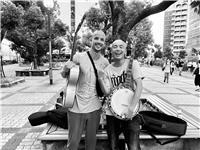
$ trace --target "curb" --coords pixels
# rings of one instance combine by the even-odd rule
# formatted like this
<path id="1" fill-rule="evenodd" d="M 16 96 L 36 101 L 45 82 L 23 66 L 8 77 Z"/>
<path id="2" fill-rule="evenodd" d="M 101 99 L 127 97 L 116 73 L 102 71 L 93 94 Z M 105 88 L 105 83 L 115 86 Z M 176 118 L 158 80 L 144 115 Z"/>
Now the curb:
<path id="1" fill-rule="evenodd" d="M 16 84 L 20 83 L 25 82 L 25 79 L 20 79 L 10 82 L 2 84 L 0 84 L 1 87 L 9 87 Z"/>

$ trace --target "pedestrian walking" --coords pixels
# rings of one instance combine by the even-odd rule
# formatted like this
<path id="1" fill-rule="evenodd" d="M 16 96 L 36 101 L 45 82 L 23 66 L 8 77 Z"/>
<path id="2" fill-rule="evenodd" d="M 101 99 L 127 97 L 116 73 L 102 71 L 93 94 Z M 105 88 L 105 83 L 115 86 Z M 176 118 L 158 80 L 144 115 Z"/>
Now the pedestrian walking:
<path id="1" fill-rule="evenodd" d="M 68 124 L 69 132 L 67 148 L 70 150 L 78 150 L 79 145 L 83 131 L 85 130 L 85 150 L 96 150 L 96 133 L 99 126 L 101 110 L 102 105 L 100 100 L 97 94 L 96 85 L 96 78 L 93 66 L 87 52 L 83 52 L 81 53 L 76 53 L 73 58 L 73 61 L 68 61 L 63 70 L 61 74 L 64 78 L 70 70 L 75 64 L 79 66 L 80 71 L 77 85 L 76 86 L 76 93 L 74 101 L 72 108 L 68 108 Z M 105 43 L 105 35 L 103 31 L 98 30 L 93 33 L 92 40 L 92 44 L 89 53 L 94 62 L 95 67 L 96 65 L 97 72 L 102 71 L 109 63 L 107 59 L 103 57 L 100 53 Z"/>
<path id="2" fill-rule="evenodd" d="M 180 77 L 182 74 L 183 64 L 184 62 L 180 59 L 182 58 L 178 58 L 178 63 L 177 63 L 179 74 Z"/>
<path id="3" fill-rule="evenodd" d="M 163 69 L 162 69 L 164 72 L 164 84 L 165 82 L 169 83 L 169 79 L 170 69 L 170 61 L 171 60 L 167 59 L 164 64 L 163 67 Z"/>
<path id="4" fill-rule="evenodd" d="M 197 63 L 196 67 L 193 72 L 193 75 L 195 75 L 194 81 L 195 87 L 196 85 L 196 90 L 194 91 L 200 91 L 200 73 L 199 69 L 200 63 L 200 59 Z"/>
<path id="5" fill-rule="evenodd" d="M 172 75 L 175 69 L 175 65 L 173 60 L 171 61 L 170 62 L 170 74 Z"/>

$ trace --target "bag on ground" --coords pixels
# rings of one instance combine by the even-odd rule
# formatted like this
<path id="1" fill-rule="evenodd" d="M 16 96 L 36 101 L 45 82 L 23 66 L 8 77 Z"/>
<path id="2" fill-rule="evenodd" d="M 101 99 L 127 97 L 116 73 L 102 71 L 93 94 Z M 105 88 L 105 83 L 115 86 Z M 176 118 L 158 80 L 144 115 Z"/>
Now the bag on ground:
<path id="1" fill-rule="evenodd" d="M 140 114 L 142 121 L 142 130 L 143 130 L 150 135 L 156 140 L 156 142 L 162 145 L 173 142 L 177 140 L 186 133 L 187 123 L 183 120 L 179 118 L 165 114 L 160 112 L 146 111 L 142 111 L 138 113 Z M 176 138 L 170 140 L 162 143 L 156 138 L 155 134 L 160 135 L 167 135 L 176 136 Z"/>
<path id="2" fill-rule="evenodd" d="M 29 121 L 32 126 L 35 126 L 40 125 L 46 123 L 50 122 L 49 121 L 49 118 L 47 112 L 36 112 L 32 114 L 28 117 L 28 119 Z"/>
<path id="3" fill-rule="evenodd" d="M 68 129 L 68 125 L 67 116 L 68 109 L 64 107 L 60 107 L 62 108 L 50 110 L 46 113 L 48 113 L 49 121 L 49 123 L 52 123 L 62 128 L 67 129 Z"/>

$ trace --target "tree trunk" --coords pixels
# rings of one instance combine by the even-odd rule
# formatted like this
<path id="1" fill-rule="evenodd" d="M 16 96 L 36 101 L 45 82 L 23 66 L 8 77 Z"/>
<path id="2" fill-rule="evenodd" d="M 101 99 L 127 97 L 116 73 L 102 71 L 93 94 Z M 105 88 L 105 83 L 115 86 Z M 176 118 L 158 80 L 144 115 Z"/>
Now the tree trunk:
<path id="1" fill-rule="evenodd" d="M 120 1 L 109 1 L 109 5 L 111 10 L 112 22 L 112 41 L 117 40 L 115 39 L 120 39 L 126 42 L 127 42 L 128 36 L 133 27 L 143 19 L 153 14 L 155 14 L 161 12 L 165 10 L 170 6 L 178 0 L 170 1 L 164 0 L 160 3 L 159 4 L 154 6 L 148 7 L 144 9 L 135 16 L 128 20 L 124 19 L 126 18 L 126 14 L 124 6 L 124 1 L 122 0 Z M 132 55 L 134 55 L 134 52 L 132 52 Z M 129 42 L 128 44 L 130 44 Z"/>
<path id="2" fill-rule="evenodd" d="M 33 68 L 36 69 L 38 68 L 37 61 L 37 42 L 35 42 L 34 47 L 34 48 L 33 52 L 34 50 L 33 58 L 34 56 L 33 64 Z"/>

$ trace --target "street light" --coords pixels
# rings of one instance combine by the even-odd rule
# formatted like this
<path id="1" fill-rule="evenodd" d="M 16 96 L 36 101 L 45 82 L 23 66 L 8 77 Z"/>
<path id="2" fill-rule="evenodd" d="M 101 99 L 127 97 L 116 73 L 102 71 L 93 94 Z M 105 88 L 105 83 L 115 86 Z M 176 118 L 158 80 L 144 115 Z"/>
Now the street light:
<path id="1" fill-rule="evenodd" d="M 54 0 L 43 0 L 44 5 L 48 10 L 48 26 L 49 40 L 49 75 L 50 85 L 54 84 L 53 83 L 53 79 L 52 68 L 52 52 L 51 37 L 51 15 L 50 17 L 51 13 L 50 10 L 53 9 L 54 5 Z"/>

